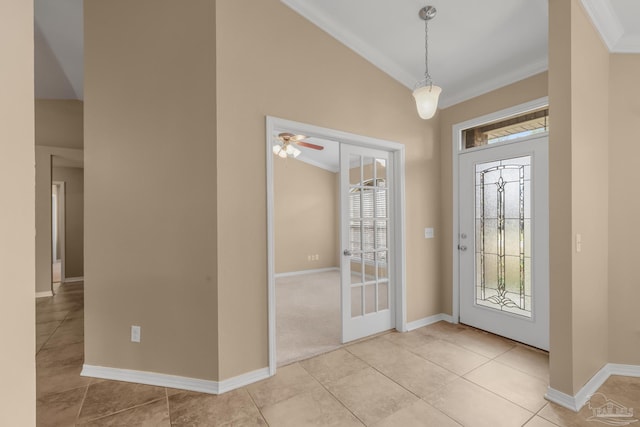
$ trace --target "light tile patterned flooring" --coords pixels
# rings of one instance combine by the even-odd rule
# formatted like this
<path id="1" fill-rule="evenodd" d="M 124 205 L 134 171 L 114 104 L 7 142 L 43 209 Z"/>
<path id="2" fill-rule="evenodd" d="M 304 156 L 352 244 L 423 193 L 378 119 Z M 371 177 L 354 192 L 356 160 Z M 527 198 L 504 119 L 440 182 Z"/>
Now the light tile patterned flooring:
<path id="1" fill-rule="evenodd" d="M 548 357 L 545 353 L 472 328 L 442 322 L 407 333 L 390 333 L 343 347 L 335 351 L 280 368 L 275 377 L 218 396 L 143 385 L 86 378 L 79 376 L 83 360 L 83 284 L 64 284 L 56 297 L 37 299 L 37 418 L 39 426 L 296 426 L 354 426 L 401 427 L 424 426 L 525 426 L 532 427 L 601 425 L 586 420 L 592 413 L 587 406 L 577 414 L 545 401 L 543 397 L 548 383 Z M 612 377 L 599 390 L 609 398 L 629 407 L 640 408 L 640 378 Z"/>

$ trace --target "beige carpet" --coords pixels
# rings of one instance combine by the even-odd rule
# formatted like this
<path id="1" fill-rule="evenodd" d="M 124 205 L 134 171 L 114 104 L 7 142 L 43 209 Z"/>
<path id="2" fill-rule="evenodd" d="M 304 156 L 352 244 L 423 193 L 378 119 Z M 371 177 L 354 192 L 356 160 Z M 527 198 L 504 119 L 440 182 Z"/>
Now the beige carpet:
<path id="1" fill-rule="evenodd" d="M 276 325 L 277 345 L 276 349 L 278 366 L 284 365 L 338 348 L 341 344 L 340 280 L 340 272 L 336 271 L 299 275 L 288 277 L 281 277 L 276 279 Z"/>

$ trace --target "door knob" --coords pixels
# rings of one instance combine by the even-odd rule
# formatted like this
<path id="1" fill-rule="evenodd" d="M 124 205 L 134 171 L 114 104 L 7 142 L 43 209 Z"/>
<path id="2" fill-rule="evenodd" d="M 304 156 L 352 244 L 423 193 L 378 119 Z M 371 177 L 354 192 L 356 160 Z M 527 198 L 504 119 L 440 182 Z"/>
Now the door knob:
<path id="1" fill-rule="evenodd" d="M 461 251 L 465 251 L 467 250 L 467 246 L 462 245 L 458 245 L 458 249 Z"/>
<path id="2" fill-rule="evenodd" d="M 352 251 L 348 249 L 346 249 L 343 251 L 343 255 L 346 256 L 352 256 Z"/>

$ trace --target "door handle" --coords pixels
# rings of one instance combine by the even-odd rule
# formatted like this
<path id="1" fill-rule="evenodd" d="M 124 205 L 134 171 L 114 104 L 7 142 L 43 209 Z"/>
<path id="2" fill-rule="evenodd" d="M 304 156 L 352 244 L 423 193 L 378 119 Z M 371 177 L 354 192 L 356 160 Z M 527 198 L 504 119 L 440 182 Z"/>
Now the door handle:
<path id="1" fill-rule="evenodd" d="M 463 245 L 458 245 L 458 249 L 461 251 L 465 251 L 467 250 L 467 246 Z"/>
<path id="2" fill-rule="evenodd" d="M 343 255 L 346 256 L 352 256 L 352 251 L 348 249 L 346 249 L 343 251 Z"/>

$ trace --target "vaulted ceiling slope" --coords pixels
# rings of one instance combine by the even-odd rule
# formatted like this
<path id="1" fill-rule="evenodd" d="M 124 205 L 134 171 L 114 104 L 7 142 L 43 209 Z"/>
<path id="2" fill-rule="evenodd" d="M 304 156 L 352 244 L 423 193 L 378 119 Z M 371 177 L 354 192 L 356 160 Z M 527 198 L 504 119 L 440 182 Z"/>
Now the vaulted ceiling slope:
<path id="1" fill-rule="evenodd" d="M 446 107 L 546 70 L 547 66 L 548 0 L 401 0 L 280 0 L 285 4 L 365 58 L 408 88 L 413 89 L 414 84 L 424 77 L 424 22 L 418 18 L 418 10 L 429 3 L 438 9 L 438 15 L 429 25 L 430 69 L 435 83 L 443 88 L 440 106 Z M 35 32 L 36 94 L 38 98 L 63 99 L 83 99 L 83 23 L 82 0 L 35 0 Z M 614 52 L 640 52 L 640 0 L 581 0 L 610 50 Z"/>

